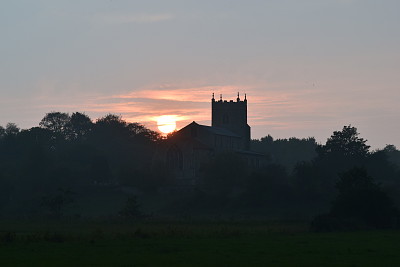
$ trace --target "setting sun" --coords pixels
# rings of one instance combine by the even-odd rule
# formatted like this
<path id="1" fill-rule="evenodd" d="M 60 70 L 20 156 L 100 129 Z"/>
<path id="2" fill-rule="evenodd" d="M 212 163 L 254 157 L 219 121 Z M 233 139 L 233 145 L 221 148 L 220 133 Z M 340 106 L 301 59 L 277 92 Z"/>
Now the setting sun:
<path id="1" fill-rule="evenodd" d="M 176 128 L 176 120 L 175 116 L 169 115 L 164 115 L 157 118 L 157 124 L 158 128 L 161 132 L 166 134 L 169 133 L 173 132 Z"/>

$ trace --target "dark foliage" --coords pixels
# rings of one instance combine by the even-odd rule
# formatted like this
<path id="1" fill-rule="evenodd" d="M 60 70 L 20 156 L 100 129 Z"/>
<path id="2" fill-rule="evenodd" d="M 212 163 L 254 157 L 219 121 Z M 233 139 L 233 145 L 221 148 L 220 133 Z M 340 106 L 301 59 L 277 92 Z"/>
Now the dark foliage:
<path id="1" fill-rule="evenodd" d="M 5 135 L 5 128 L 1 126 L 0 127 L 0 139 L 2 139 Z"/>
<path id="2" fill-rule="evenodd" d="M 91 216 L 92 209 L 101 214 L 116 215 L 127 196 L 140 195 L 143 205 L 139 206 L 136 198 L 129 198 L 119 215 L 125 218 L 142 218 L 147 208 L 156 206 L 161 215 L 188 218 L 197 214 L 214 218 L 231 215 L 246 219 L 250 217 L 304 219 L 312 218 L 322 210 L 327 210 L 334 199 L 331 213 L 314 219 L 314 224 L 329 229 L 347 229 L 360 227 L 383 228 L 395 224 L 395 206 L 388 196 L 400 204 L 400 152 L 391 144 L 380 150 L 369 152 L 369 147 L 354 127 L 346 126 L 340 131 L 335 131 L 325 144 L 318 145 L 314 138 L 301 139 L 295 138 L 274 140 L 270 135 L 252 142 L 253 149 L 269 156 L 268 164 L 257 169 L 249 168 L 239 153 L 229 152 L 216 154 L 209 157 L 200 170 L 203 178 L 195 186 L 182 193 L 182 188 L 177 188 L 174 173 L 154 155 L 168 140 L 138 123 L 127 122 L 117 115 L 109 114 L 93 122 L 85 113 L 74 113 L 50 112 L 44 117 L 38 127 L 22 130 L 12 123 L 0 128 L 0 217 L 20 217 L 43 216 L 60 218 L 78 215 Z M 368 174 L 376 178 L 376 183 L 361 172 L 338 176 L 355 167 L 364 167 Z M 74 194 L 59 190 L 59 188 L 69 188 Z M 100 213 L 107 207 L 112 212 Z M 175 138 L 173 133 L 167 138 Z"/>
<path id="3" fill-rule="evenodd" d="M 137 123 L 127 123 L 117 116 L 113 115 L 108 115 L 100 119 L 94 124 L 86 114 L 76 112 L 71 115 L 60 112 L 50 112 L 40 121 L 40 126 L 21 131 L 14 123 L 8 123 L 6 128 L 0 127 L 0 193 L 0 214 L 11 216 L 28 216 L 39 215 L 44 209 L 50 217 L 62 217 L 68 202 L 65 194 L 58 192 L 58 188 L 69 188 L 78 195 L 86 193 L 91 188 L 100 186 L 125 185 L 144 186 L 143 177 L 149 176 L 152 157 L 159 139 L 159 135 Z M 120 170 L 130 165 L 129 170 L 124 172 L 124 177 L 120 176 Z"/>
<path id="4" fill-rule="evenodd" d="M 69 134 L 69 129 L 71 117 L 66 113 L 56 112 L 52 112 L 46 114 L 39 124 L 39 126 L 52 132 L 53 134 L 53 138 L 68 138 Z"/>
<path id="5" fill-rule="evenodd" d="M 203 188 L 208 192 L 213 194 L 222 195 L 227 195 L 233 192 L 235 188 L 244 186 L 244 184 L 247 171 L 245 162 L 240 156 L 235 153 L 231 152 L 224 153 L 218 154 L 203 166 L 202 169 L 204 173 L 203 177 Z"/>
<path id="6" fill-rule="evenodd" d="M 245 199 L 252 205 L 261 206 L 265 206 L 270 205 L 272 201 L 275 205 L 279 205 L 286 198 L 290 197 L 291 193 L 291 189 L 289 185 L 289 177 L 286 170 L 282 165 L 275 164 L 271 164 L 259 170 L 251 173 L 247 179 L 246 184 L 246 188 Z"/>
<path id="7" fill-rule="evenodd" d="M 337 198 L 333 201 L 332 206 L 328 214 L 316 217 L 312 224 L 312 228 L 316 231 L 349 230 L 364 228 L 382 229 L 387 228 L 396 227 L 399 216 L 399 212 L 395 206 L 391 198 L 383 191 L 379 185 L 375 183 L 372 177 L 368 175 L 366 170 L 362 168 L 354 168 L 341 174 L 339 180 L 336 185 L 338 192 Z"/>
<path id="8" fill-rule="evenodd" d="M 317 144 L 314 138 L 299 139 L 294 137 L 287 139 L 280 139 L 274 140 L 272 136 L 269 135 L 264 137 L 259 140 L 252 140 L 251 144 L 251 148 L 255 151 L 268 155 L 270 159 L 273 163 L 282 165 L 286 167 L 290 172 L 297 162 L 304 161 L 309 161 L 316 157 L 317 154 L 316 151 Z"/>
<path id="9" fill-rule="evenodd" d="M 7 123 L 6 127 L 4 131 L 5 136 L 13 136 L 17 135 L 20 131 L 19 127 L 14 123 Z"/>
<path id="10" fill-rule="evenodd" d="M 87 140 L 88 136 L 92 130 L 93 128 L 93 123 L 89 117 L 82 113 L 76 112 L 71 115 L 71 117 L 69 123 L 70 130 L 70 134 L 69 138 L 73 140 L 79 140 L 83 142 L 83 141 Z"/>
<path id="11" fill-rule="evenodd" d="M 360 138 L 356 128 L 350 125 L 343 127 L 342 131 L 334 131 L 333 135 L 327 140 L 326 144 L 322 146 L 318 146 L 317 150 L 319 157 L 334 157 L 341 156 L 345 158 L 364 158 L 368 155 L 370 146 L 366 145 L 366 140 Z"/>
<path id="12" fill-rule="evenodd" d="M 366 165 L 370 156 L 369 147 L 364 139 L 360 138 L 356 128 L 349 126 L 345 126 L 341 131 L 335 131 L 332 136 L 327 139 L 326 145 L 318 145 L 316 149 L 317 155 L 312 162 L 298 162 L 294 169 L 294 182 L 300 195 L 307 197 L 321 199 L 326 202 L 333 198 L 335 193 L 335 185 L 338 178 L 338 174 L 356 166 L 360 167 Z"/>

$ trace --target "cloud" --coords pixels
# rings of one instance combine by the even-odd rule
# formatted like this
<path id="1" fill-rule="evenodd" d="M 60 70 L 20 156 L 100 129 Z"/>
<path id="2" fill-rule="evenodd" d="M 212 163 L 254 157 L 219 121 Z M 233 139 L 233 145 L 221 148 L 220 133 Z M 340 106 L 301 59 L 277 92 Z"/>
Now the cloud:
<path id="1" fill-rule="evenodd" d="M 235 100 L 237 91 L 241 92 L 242 100 L 245 87 L 248 101 L 248 122 L 252 129 L 252 138 L 259 138 L 268 134 L 279 138 L 295 136 L 300 137 L 314 136 L 320 141 L 324 141 L 334 130 L 338 130 L 344 125 L 352 124 L 359 127 L 362 133 L 365 129 L 376 132 L 389 126 L 398 116 L 398 110 L 395 103 L 399 102 L 399 96 L 396 89 L 392 91 L 388 102 L 387 93 L 383 95 L 380 90 L 367 90 L 363 88 L 356 92 L 357 99 L 343 91 L 337 90 L 336 86 L 328 87 L 322 83 L 305 82 L 294 84 L 289 83 L 247 84 L 215 85 L 198 83 L 176 84 L 159 84 L 128 90 L 124 93 L 82 93 L 83 85 L 76 84 L 64 85 L 63 90 L 53 90 L 60 84 L 53 81 L 44 81 L 39 85 L 43 92 L 29 99 L 1 99 L 2 107 L 9 111 L 6 117 L 0 114 L 0 124 L 4 124 L 8 121 L 17 122 L 22 128 L 37 126 L 41 118 L 48 112 L 54 111 L 69 112 L 84 112 L 94 119 L 102 117 L 109 113 L 120 115 L 125 120 L 131 122 L 138 122 L 153 130 L 157 130 L 157 117 L 164 115 L 175 115 L 177 119 L 177 128 L 182 128 L 193 121 L 207 125 L 211 124 L 211 98 L 214 91 L 216 100 L 222 92 L 224 100 Z M 395 140 L 396 131 L 392 134 L 382 133 Z M 24 119 L 13 117 L 16 113 L 23 114 Z M 384 125 L 380 128 L 368 128 L 370 125 Z M 387 143 L 395 143 L 392 141 L 383 141 Z M 375 144 L 376 148 L 383 145 Z"/>
<path id="2" fill-rule="evenodd" d="M 123 114 L 124 118 L 129 121 L 138 121 L 151 128 L 156 127 L 156 121 L 158 116 L 165 115 L 175 115 L 177 119 L 178 128 L 181 128 L 192 121 L 196 121 L 200 123 L 209 123 L 211 115 L 210 104 L 212 92 L 221 92 L 225 91 L 234 92 L 238 89 L 234 86 L 201 86 L 195 87 L 191 86 L 175 85 L 164 84 L 133 91 L 123 94 L 99 97 L 92 102 L 85 105 L 89 110 L 98 113 L 103 113 L 111 112 L 119 114 Z"/>
<path id="3" fill-rule="evenodd" d="M 67 95 L 50 97 L 48 89 L 41 99 L 37 98 L 38 102 L 43 103 L 38 108 L 46 112 L 57 110 L 68 112 L 80 111 L 85 112 L 93 118 L 98 118 L 110 113 L 120 115 L 126 120 L 132 122 L 140 122 L 152 129 L 156 129 L 157 117 L 163 115 L 176 115 L 178 129 L 193 121 L 204 124 L 210 124 L 211 116 L 210 102 L 213 92 L 218 100 L 221 93 L 224 100 L 235 100 L 237 91 L 241 93 L 240 98 L 244 99 L 244 92 L 248 93 L 249 107 L 249 123 L 254 126 L 266 126 L 277 129 L 293 127 L 293 118 L 295 117 L 297 122 L 304 122 L 304 115 L 315 114 L 316 104 L 305 104 L 306 98 L 315 93 L 315 90 L 290 91 L 282 92 L 278 85 L 225 85 L 161 84 L 138 89 L 133 89 L 125 93 L 111 95 L 83 96 L 77 97 L 71 94 Z"/>
<path id="4" fill-rule="evenodd" d="M 167 13 L 163 13 L 159 14 L 98 14 L 94 16 L 94 21 L 109 24 L 126 24 L 135 23 L 140 24 L 149 23 L 153 23 L 171 20 L 174 19 L 174 15 Z"/>
<path id="5" fill-rule="evenodd" d="M 180 128 L 193 121 L 204 124 L 210 124 L 211 114 L 210 105 L 213 91 L 215 94 L 215 98 L 218 99 L 221 92 L 224 100 L 236 99 L 236 92 L 240 91 L 244 92 L 242 88 L 250 88 L 246 86 L 222 85 L 202 85 L 198 86 L 190 85 L 183 85 L 161 84 L 139 89 L 133 89 L 125 93 L 110 95 L 107 94 L 94 96 L 89 95 L 85 96 L 80 95 L 78 99 L 75 95 L 56 95 L 47 93 L 39 97 L 36 97 L 35 103 L 41 103 L 35 107 L 46 112 L 53 110 L 59 110 L 65 112 L 72 112 L 79 111 L 87 113 L 91 118 L 98 118 L 110 113 L 121 115 L 123 119 L 132 122 L 140 122 L 152 129 L 156 129 L 156 122 L 158 117 L 162 115 L 175 115 L 177 119 L 177 126 Z M 258 96 L 252 95 L 252 103 L 261 102 Z M 241 97 L 244 97 L 242 92 Z"/>

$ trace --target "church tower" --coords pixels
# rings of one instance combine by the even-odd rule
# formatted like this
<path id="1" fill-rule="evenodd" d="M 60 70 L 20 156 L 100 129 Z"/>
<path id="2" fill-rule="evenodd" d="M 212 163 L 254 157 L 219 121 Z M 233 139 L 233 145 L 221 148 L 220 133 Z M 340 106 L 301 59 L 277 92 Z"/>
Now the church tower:
<path id="1" fill-rule="evenodd" d="M 250 127 L 247 123 L 247 100 L 246 95 L 242 102 L 238 93 L 236 101 L 230 100 L 231 101 L 222 100 L 222 94 L 220 95 L 220 99 L 216 101 L 213 93 L 212 100 L 212 127 L 224 128 L 242 137 L 242 149 L 246 150 L 250 150 Z"/>

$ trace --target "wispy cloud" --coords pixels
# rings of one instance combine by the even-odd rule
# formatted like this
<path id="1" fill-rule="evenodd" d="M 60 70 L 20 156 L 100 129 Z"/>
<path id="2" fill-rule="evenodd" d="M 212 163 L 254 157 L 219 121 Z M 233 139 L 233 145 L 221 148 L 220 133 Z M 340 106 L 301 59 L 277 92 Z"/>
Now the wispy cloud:
<path id="1" fill-rule="evenodd" d="M 162 13 L 158 14 L 96 14 L 94 17 L 94 21 L 97 22 L 109 24 L 123 24 L 136 23 L 140 24 L 149 23 L 153 23 L 171 20 L 175 18 L 175 16 L 171 14 L 167 13 Z"/>
<path id="2" fill-rule="evenodd" d="M 193 121 L 203 124 L 210 125 L 211 121 L 211 99 L 213 91 L 217 100 L 222 93 L 224 100 L 235 100 L 237 91 L 241 92 L 241 99 L 246 88 L 248 103 L 248 121 L 252 128 L 252 137 L 257 138 L 270 134 L 275 137 L 288 137 L 292 136 L 305 137 L 319 133 L 320 141 L 330 135 L 333 130 L 350 123 L 360 124 L 375 114 L 383 111 L 386 115 L 395 118 L 399 116 L 394 104 L 385 105 L 385 98 L 377 92 L 360 92 L 356 106 L 353 98 L 344 98 L 334 90 L 328 90 L 322 85 L 305 82 L 297 85 L 288 83 L 278 84 L 232 85 L 186 84 L 163 84 L 137 88 L 118 94 L 73 94 L 82 86 L 71 85 L 71 89 L 62 94 L 52 90 L 52 83 L 45 83 L 41 85 L 44 89 L 41 95 L 37 96 L 28 103 L 13 104 L 18 107 L 27 107 L 26 114 L 37 114 L 37 120 L 32 126 L 37 124 L 46 112 L 54 111 L 71 112 L 84 112 L 94 119 L 102 117 L 109 113 L 120 115 L 129 122 L 138 122 L 153 130 L 157 130 L 157 117 L 164 115 L 173 115 L 177 120 L 177 128 L 182 128 Z M 398 96 L 394 91 L 393 96 L 393 102 L 398 102 Z M 11 111 L 12 103 L 3 103 L 10 106 Z M 374 118 L 379 121 L 383 118 Z"/>
<path id="3" fill-rule="evenodd" d="M 244 92 L 248 93 L 249 104 L 249 123 L 254 126 L 265 126 L 277 129 L 294 127 L 293 118 L 301 124 L 306 114 L 314 114 L 318 107 L 314 104 L 305 104 L 310 94 L 315 94 L 315 90 L 290 91 L 283 93 L 279 88 L 271 89 L 274 85 L 185 85 L 161 84 L 139 89 L 133 89 L 129 92 L 121 94 L 79 97 L 76 101 L 73 96 L 54 97 L 50 99 L 47 93 L 40 100 L 43 104 L 36 107 L 47 112 L 53 110 L 86 112 L 93 118 L 98 118 L 108 113 L 121 115 L 126 120 L 132 122 L 139 122 L 154 130 L 157 128 L 156 122 L 158 117 L 164 115 L 176 115 L 177 125 L 179 129 L 192 121 L 210 125 L 211 115 L 210 103 L 213 92 L 218 100 L 221 93 L 224 100 L 236 100 L 236 92 L 240 92 L 243 100 Z"/>
<path id="4" fill-rule="evenodd" d="M 129 121 L 139 121 L 152 128 L 156 126 L 157 117 L 163 115 L 176 115 L 178 128 L 180 128 L 192 121 L 196 121 L 202 123 L 209 123 L 211 114 L 210 109 L 210 102 L 213 92 L 217 93 L 222 92 L 234 92 L 239 89 L 235 86 L 177 86 L 165 84 L 151 87 L 122 94 L 99 97 L 86 106 L 92 111 L 105 113 L 108 112 L 123 114 L 125 119 Z"/>

